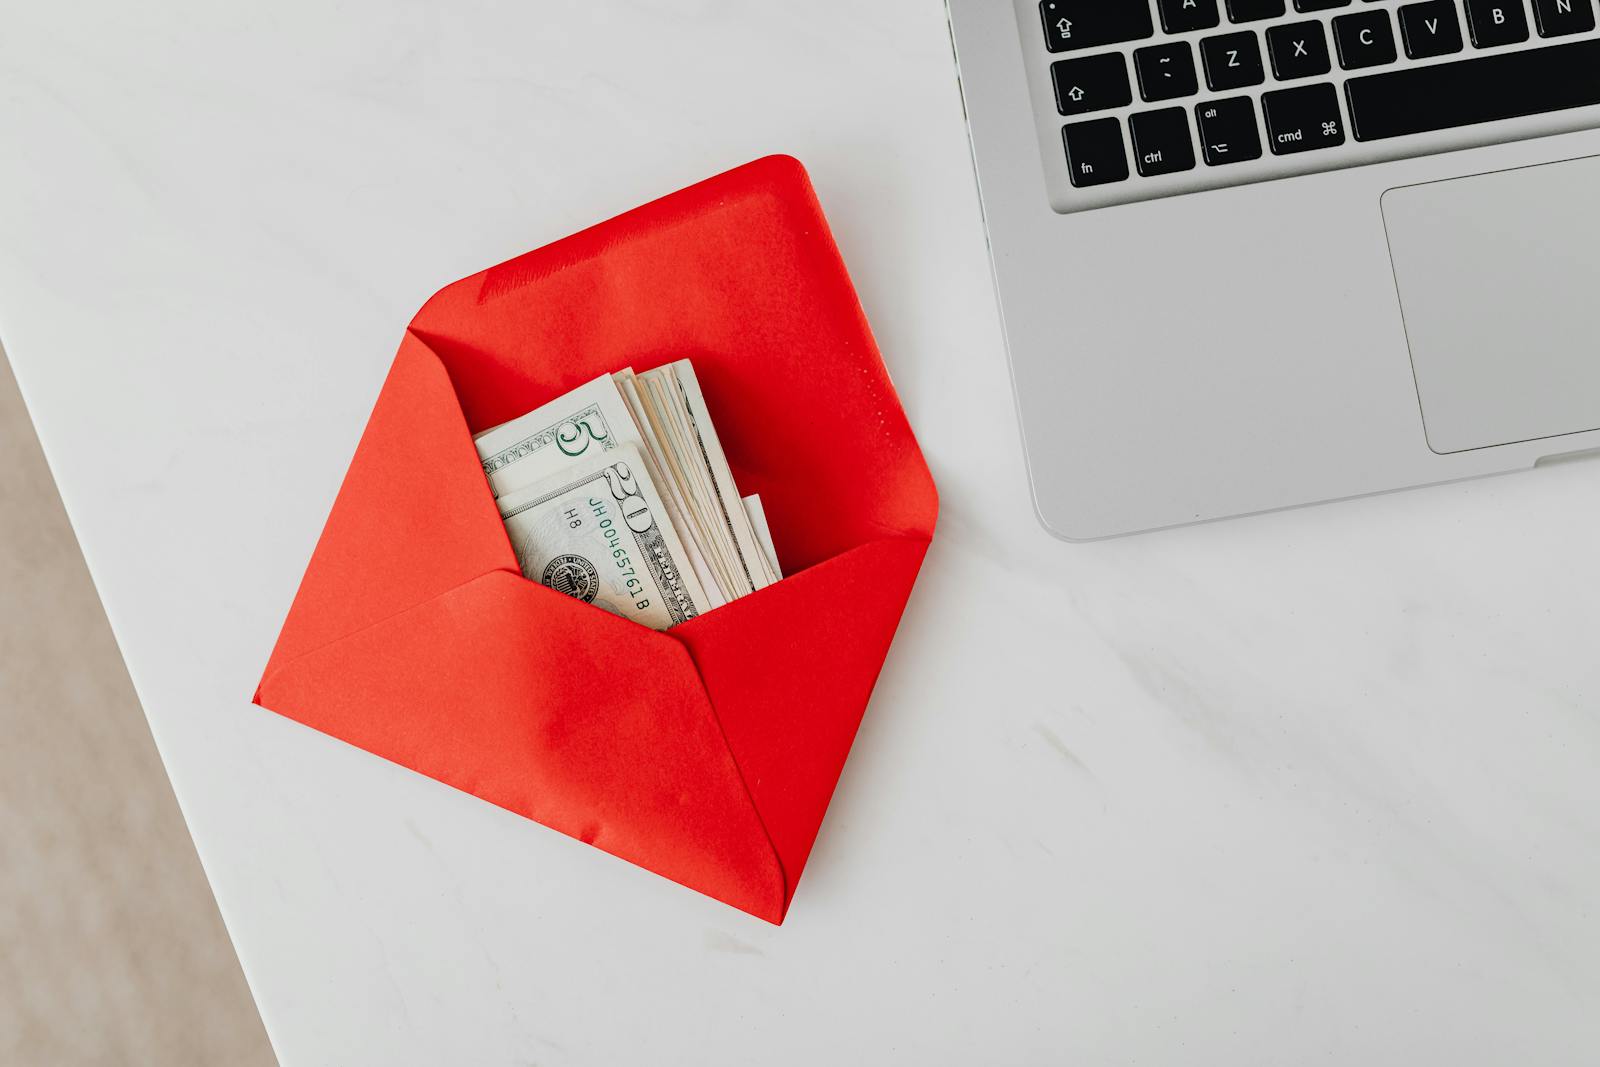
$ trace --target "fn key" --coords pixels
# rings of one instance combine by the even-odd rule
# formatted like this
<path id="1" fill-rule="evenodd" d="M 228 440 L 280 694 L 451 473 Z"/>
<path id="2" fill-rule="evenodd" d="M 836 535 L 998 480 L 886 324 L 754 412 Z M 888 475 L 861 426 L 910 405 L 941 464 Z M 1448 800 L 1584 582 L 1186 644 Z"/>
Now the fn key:
<path id="1" fill-rule="evenodd" d="M 1071 183 L 1076 187 L 1083 188 L 1124 181 L 1129 177 L 1128 163 L 1119 120 L 1109 117 L 1064 126 L 1063 133 Z"/>

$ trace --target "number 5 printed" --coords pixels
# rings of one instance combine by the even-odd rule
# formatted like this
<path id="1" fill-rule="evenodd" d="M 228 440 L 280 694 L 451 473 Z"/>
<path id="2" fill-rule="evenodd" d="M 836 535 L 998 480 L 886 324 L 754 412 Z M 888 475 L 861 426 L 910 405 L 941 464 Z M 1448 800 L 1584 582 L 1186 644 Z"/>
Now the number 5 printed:
<path id="1" fill-rule="evenodd" d="M 575 457 L 586 453 L 591 443 L 603 444 L 609 440 L 609 430 L 602 415 L 596 410 L 589 410 L 557 427 L 555 436 L 558 447 L 563 454 Z"/>

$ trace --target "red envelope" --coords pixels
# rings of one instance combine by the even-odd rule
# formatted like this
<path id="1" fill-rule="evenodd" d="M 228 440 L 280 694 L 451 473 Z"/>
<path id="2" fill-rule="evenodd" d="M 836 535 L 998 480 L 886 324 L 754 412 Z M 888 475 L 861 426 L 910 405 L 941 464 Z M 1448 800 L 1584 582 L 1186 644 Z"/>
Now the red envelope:
<path id="1" fill-rule="evenodd" d="M 776 156 L 752 163 L 447 287 L 423 306 L 406 333 L 255 696 L 257 704 L 546 825 L 777 924 L 785 915 L 935 527 L 937 494 L 802 166 Z M 470 437 L 626 365 L 640 370 L 691 357 L 741 492 L 761 494 L 787 579 L 661 634 L 526 580 L 520 573 Z"/>

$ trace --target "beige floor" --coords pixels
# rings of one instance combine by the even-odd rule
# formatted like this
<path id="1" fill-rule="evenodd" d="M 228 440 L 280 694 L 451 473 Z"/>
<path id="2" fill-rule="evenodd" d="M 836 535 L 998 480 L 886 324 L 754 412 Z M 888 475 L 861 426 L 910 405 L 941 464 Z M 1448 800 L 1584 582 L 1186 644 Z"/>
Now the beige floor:
<path id="1" fill-rule="evenodd" d="M 248 1067 L 275 1062 L 139 707 L 6 362 L 0 353 L 0 1066 L 143 1065 Z"/>

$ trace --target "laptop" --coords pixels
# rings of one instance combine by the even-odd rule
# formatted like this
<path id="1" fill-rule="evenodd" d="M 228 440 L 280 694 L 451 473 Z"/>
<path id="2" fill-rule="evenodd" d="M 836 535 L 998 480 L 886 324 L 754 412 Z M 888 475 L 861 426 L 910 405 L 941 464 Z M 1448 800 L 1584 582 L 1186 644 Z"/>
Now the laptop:
<path id="1" fill-rule="evenodd" d="M 1064 539 L 1087 540 L 1525 468 L 1600 447 L 1600 43 L 1593 0 L 947 0 L 1035 504 L 1044 526 Z"/>

